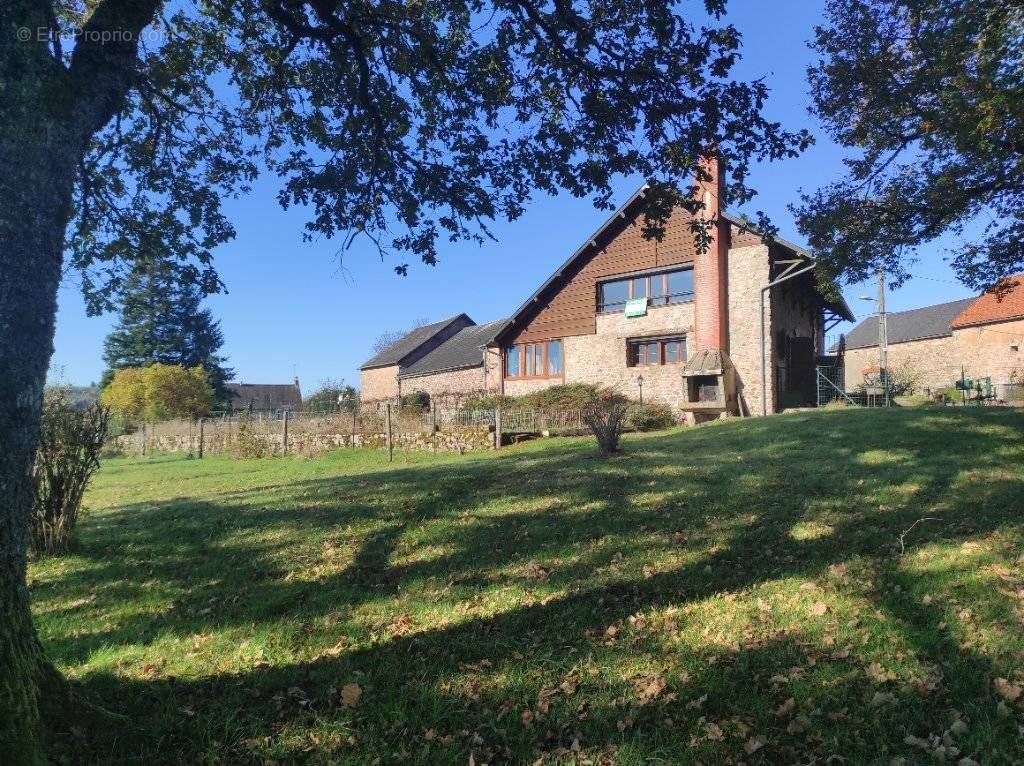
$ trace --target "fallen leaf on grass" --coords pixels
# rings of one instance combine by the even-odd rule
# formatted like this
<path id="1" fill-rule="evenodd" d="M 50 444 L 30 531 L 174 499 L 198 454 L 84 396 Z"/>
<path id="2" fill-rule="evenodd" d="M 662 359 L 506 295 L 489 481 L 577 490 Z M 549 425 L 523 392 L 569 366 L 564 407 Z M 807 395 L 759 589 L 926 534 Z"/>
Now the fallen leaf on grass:
<path id="1" fill-rule="evenodd" d="M 790 697 L 774 711 L 777 717 L 787 717 L 792 714 L 796 707 L 795 698 Z"/>
<path id="2" fill-rule="evenodd" d="M 356 707 L 362 694 L 362 689 L 357 683 L 350 683 L 343 686 L 340 693 L 342 703 L 345 707 L 352 708 Z"/>
<path id="3" fill-rule="evenodd" d="M 865 671 L 869 678 L 878 683 L 884 683 L 888 681 L 895 680 L 897 677 L 895 673 L 891 671 L 887 671 L 879 662 L 874 662 L 867 666 Z"/>
<path id="4" fill-rule="evenodd" d="M 704 727 L 707 739 L 714 741 L 722 741 L 724 738 L 724 733 L 720 726 L 713 722 L 704 723 Z"/>
<path id="5" fill-rule="evenodd" d="M 999 677 L 993 681 L 993 685 L 997 694 L 1009 703 L 1013 703 L 1019 698 L 1024 690 L 1021 685 L 1013 683 L 1004 678 Z"/>
<path id="6" fill-rule="evenodd" d="M 658 697 L 663 692 L 667 685 L 663 677 L 658 676 L 648 680 L 642 681 L 637 685 L 638 697 L 640 705 L 645 705 Z"/>
<path id="7" fill-rule="evenodd" d="M 880 707 L 895 702 L 896 699 L 894 694 L 890 693 L 876 692 L 872 698 L 870 703 L 872 707 Z"/>
<path id="8" fill-rule="evenodd" d="M 763 747 L 766 743 L 766 740 L 762 736 L 757 736 L 749 739 L 744 746 L 744 748 L 747 754 L 752 754 Z"/>

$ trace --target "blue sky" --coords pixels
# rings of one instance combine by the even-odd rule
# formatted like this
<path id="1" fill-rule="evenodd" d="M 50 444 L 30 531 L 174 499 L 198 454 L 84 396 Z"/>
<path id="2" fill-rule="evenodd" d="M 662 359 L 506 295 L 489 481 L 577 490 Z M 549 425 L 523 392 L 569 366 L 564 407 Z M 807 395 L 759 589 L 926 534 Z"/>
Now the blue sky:
<path id="1" fill-rule="evenodd" d="M 282 211 L 276 201 L 277 180 L 267 177 L 245 198 L 225 205 L 238 231 L 237 239 L 217 250 L 216 264 L 229 293 L 210 297 L 209 303 L 222 325 L 226 341 L 224 349 L 239 381 L 265 383 L 286 382 L 297 374 L 306 393 L 328 377 L 358 384 L 358 365 L 369 356 L 371 343 L 382 330 L 406 328 L 421 319 L 436 320 L 464 311 L 480 323 L 508 315 L 605 220 L 607 213 L 569 195 L 537 197 L 520 220 L 493 226 L 499 241 L 482 247 L 468 244 L 442 246 L 436 268 L 413 263 L 406 278 L 395 276 L 392 262 L 382 262 L 369 243 L 359 241 L 339 259 L 337 241 L 302 242 L 303 210 Z M 765 3 L 761 0 L 730 0 L 728 19 L 744 34 L 743 59 L 735 71 L 736 78 L 764 77 L 773 91 L 767 114 L 791 129 L 809 127 L 818 143 L 799 158 L 760 166 L 750 180 L 760 194 L 748 208 L 768 211 L 785 238 L 802 242 L 786 205 L 797 200 L 799 189 L 810 190 L 841 175 L 843 150 L 831 143 L 807 112 L 806 66 L 813 56 L 806 46 L 824 3 L 812 1 Z M 73 274 L 61 288 L 52 375 L 80 385 L 100 379 L 102 344 L 116 317 L 87 318 Z M 943 259 L 946 243 L 940 240 L 922 251 L 911 283 L 888 296 L 888 310 L 894 311 L 965 297 L 973 294 L 959 283 Z M 874 285 L 852 285 L 844 291 L 859 320 L 872 310 L 873 304 L 857 300 L 858 295 L 874 294 Z M 617 182 L 617 201 L 622 201 L 638 187 L 640 179 L 625 178 Z"/>

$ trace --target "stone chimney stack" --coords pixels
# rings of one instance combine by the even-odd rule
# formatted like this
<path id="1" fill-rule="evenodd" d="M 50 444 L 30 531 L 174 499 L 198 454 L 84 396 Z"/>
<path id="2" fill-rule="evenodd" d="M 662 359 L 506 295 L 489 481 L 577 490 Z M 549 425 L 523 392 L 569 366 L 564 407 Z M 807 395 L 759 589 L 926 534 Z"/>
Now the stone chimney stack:
<path id="1" fill-rule="evenodd" d="M 725 184 L 723 163 L 719 157 L 712 154 L 701 158 L 700 167 L 711 177 L 707 180 L 697 179 L 697 198 L 704 203 L 704 209 L 697 214 L 712 223 L 709 232 L 710 240 L 707 252 L 695 254 L 694 273 L 695 315 L 695 350 L 716 349 L 728 352 L 727 279 L 727 262 L 730 243 L 729 226 L 721 217 L 725 194 Z"/>

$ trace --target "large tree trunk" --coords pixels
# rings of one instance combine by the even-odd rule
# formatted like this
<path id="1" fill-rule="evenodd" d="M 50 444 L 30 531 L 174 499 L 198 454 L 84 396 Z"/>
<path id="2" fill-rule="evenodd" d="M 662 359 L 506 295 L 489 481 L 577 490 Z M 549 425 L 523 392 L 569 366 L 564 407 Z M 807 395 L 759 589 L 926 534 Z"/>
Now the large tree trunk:
<path id="1" fill-rule="evenodd" d="M 26 576 L 28 534 L 33 492 L 30 472 L 35 453 L 43 389 L 52 352 L 64 233 L 70 213 L 76 162 L 76 145 L 62 125 L 66 94 L 50 78 L 47 66 L 39 66 L 38 48 L 31 43 L 15 43 L 9 38 L 14 29 L 2 24 L 0 34 L 9 37 L 0 43 L 0 764 L 41 763 L 45 761 L 39 709 L 40 683 L 54 675 L 44 656 L 32 623 Z M 9 22 L 11 18 L 0 11 L 0 21 Z"/>

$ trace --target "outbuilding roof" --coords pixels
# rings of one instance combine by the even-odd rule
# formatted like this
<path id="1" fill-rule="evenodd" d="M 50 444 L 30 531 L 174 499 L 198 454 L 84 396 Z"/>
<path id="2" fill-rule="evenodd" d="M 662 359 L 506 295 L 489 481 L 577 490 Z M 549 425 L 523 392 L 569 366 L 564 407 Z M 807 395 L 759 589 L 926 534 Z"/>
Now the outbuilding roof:
<path id="1" fill-rule="evenodd" d="M 297 381 L 291 384 L 270 384 L 226 383 L 226 389 L 231 395 L 230 404 L 233 410 L 269 411 L 287 409 L 295 411 L 301 409 L 302 403 L 301 390 Z"/>
<path id="2" fill-rule="evenodd" d="M 952 332 L 950 326 L 954 319 L 972 303 L 975 299 L 965 299 L 906 311 L 887 313 L 887 326 L 888 340 L 889 344 L 949 336 Z M 859 323 L 846 337 L 846 349 L 874 347 L 878 345 L 878 316 L 872 316 Z"/>
<path id="3" fill-rule="evenodd" d="M 984 293 L 976 299 L 952 321 L 951 326 L 957 328 L 1002 321 L 1024 318 L 1024 275 L 1018 275 L 1002 281 L 994 291 Z"/>
<path id="4" fill-rule="evenodd" d="M 483 362 L 483 347 L 489 344 L 510 320 L 506 318 L 483 324 L 465 327 L 452 337 L 399 373 L 401 379 L 481 366 Z"/>
<path id="5" fill-rule="evenodd" d="M 431 324 L 417 327 L 364 363 L 360 368 L 361 370 L 396 365 L 454 322 L 462 318 L 472 321 L 463 312 L 447 319 Z"/>

